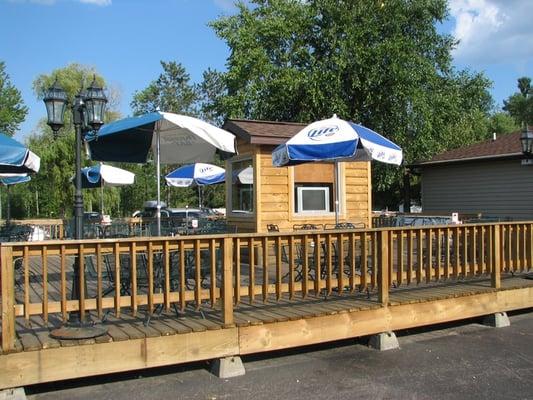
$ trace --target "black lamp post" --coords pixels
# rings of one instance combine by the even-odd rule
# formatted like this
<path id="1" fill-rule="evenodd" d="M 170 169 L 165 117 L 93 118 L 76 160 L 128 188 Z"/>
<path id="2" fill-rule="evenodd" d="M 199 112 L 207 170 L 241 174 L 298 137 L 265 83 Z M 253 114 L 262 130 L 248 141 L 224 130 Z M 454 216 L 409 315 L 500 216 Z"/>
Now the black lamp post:
<path id="1" fill-rule="evenodd" d="M 76 95 L 72 108 L 72 116 L 76 134 L 74 216 L 74 240 L 83 239 L 83 198 L 82 191 L 81 158 L 82 142 L 86 134 L 91 131 L 98 131 L 103 124 L 104 115 L 107 99 L 102 88 L 98 86 L 94 77 L 90 86 L 84 91 Z M 67 103 L 67 97 L 65 92 L 58 83 L 56 78 L 55 82 L 45 93 L 43 100 L 46 106 L 48 117 L 48 124 L 52 129 L 56 138 L 58 130 L 64 125 L 64 114 Z M 106 329 L 92 325 L 89 320 L 81 321 L 79 312 L 71 312 L 67 326 L 52 331 L 52 336 L 62 339 L 79 339 L 96 337 L 106 333 Z M 72 299 L 79 300 L 79 289 L 80 264 L 77 257 L 74 264 L 74 271 L 72 293 Z"/>

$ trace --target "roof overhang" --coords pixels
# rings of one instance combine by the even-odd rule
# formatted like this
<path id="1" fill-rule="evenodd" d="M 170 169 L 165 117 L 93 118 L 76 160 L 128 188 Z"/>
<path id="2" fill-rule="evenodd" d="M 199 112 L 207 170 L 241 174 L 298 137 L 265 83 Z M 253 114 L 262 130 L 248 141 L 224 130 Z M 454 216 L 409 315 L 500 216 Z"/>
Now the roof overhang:
<path id="1" fill-rule="evenodd" d="M 523 153 L 512 153 L 493 155 L 489 155 L 473 157 L 456 159 L 441 160 L 424 162 L 412 164 L 409 165 L 409 167 L 418 168 L 428 167 L 440 165 L 450 164 L 454 164 L 467 162 L 484 161 L 494 160 L 511 159 L 516 159 L 523 158 Z"/>

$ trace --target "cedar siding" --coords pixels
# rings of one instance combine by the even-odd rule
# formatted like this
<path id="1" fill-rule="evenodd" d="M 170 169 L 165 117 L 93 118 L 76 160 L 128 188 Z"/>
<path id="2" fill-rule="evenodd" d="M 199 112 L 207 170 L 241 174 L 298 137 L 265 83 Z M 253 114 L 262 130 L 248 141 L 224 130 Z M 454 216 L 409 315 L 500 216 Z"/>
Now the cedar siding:
<path id="1" fill-rule="evenodd" d="M 295 224 L 311 223 L 318 224 L 335 224 L 334 212 L 322 215 L 299 215 L 295 213 L 294 185 L 295 179 L 311 181 L 332 172 L 332 164 L 314 163 L 303 164 L 297 167 L 273 167 L 271 153 L 277 145 L 283 143 L 303 128 L 304 124 L 258 121 L 230 120 L 223 127 L 237 136 L 238 155 L 227 161 L 226 166 L 229 174 L 233 160 L 253 159 L 254 175 L 254 212 L 249 214 L 231 213 L 231 184 L 226 185 L 226 203 L 228 223 L 237 226 L 238 232 L 266 232 L 268 224 L 276 224 L 281 231 L 291 231 Z M 371 215 L 371 185 L 370 162 L 344 162 L 339 164 L 341 191 L 340 222 L 364 223 L 366 227 L 370 227 Z"/>

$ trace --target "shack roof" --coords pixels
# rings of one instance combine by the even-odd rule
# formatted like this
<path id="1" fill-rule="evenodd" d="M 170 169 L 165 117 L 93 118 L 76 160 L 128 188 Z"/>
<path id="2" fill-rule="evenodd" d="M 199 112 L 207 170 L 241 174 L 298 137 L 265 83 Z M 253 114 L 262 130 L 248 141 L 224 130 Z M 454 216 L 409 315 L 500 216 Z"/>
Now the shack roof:
<path id="1" fill-rule="evenodd" d="M 236 119 L 228 119 L 223 126 L 224 129 L 234 134 L 248 143 L 255 144 L 278 145 L 284 143 L 307 125 L 302 123 L 283 122 L 273 121 L 250 120 Z"/>

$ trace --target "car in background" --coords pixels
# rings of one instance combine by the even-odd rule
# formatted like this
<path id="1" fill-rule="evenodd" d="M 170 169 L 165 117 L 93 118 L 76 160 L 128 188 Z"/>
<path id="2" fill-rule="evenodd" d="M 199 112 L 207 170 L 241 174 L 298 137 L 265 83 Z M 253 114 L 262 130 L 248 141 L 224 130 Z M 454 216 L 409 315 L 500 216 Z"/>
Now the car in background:
<path id="1" fill-rule="evenodd" d="M 98 212 L 84 212 L 83 215 L 83 222 L 86 223 L 100 223 L 102 219 L 102 215 Z"/>
<path id="2" fill-rule="evenodd" d="M 168 208 L 165 202 L 161 202 L 161 219 L 163 224 L 166 223 L 166 224 L 176 228 L 185 228 L 191 230 L 197 229 L 200 225 L 200 221 L 206 219 L 211 219 L 213 215 L 204 209 L 183 207 L 184 208 Z M 144 218 L 150 218 L 148 219 L 156 218 L 157 205 L 157 201 L 148 201 L 144 203 L 144 209 L 141 211 L 136 211 L 133 215 L 133 217 Z"/>

